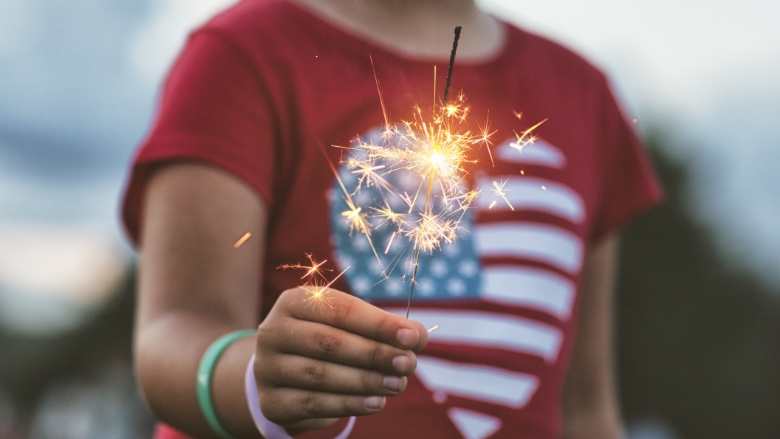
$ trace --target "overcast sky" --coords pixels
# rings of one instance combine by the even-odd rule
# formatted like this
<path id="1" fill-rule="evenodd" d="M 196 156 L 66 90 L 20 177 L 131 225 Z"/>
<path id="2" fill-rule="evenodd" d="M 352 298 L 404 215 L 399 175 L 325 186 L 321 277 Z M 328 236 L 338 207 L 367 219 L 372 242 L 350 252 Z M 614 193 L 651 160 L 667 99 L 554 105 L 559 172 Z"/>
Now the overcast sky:
<path id="1" fill-rule="evenodd" d="M 664 0 L 644 1 L 593 0 L 580 2 L 557 0 L 484 0 L 481 5 L 514 22 L 555 39 L 584 54 L 608 73 L 630 113 L 639 117 L 641 129 L 664 123 L 679 141 L 669 152 L 696 169 L 690 197 L 693 213 L 716 230 L 722 249 L 780 285 L 780 180 L 776 167 L 780 160 L 780 25 L 780 0 Z M 116 206 L 128 159 L 149 123 L 159 82 L 189 29 L 232 0 L 1 0 L 0 5 L 0 223 L 55 224 L 76 229 L 99 229 L 119 239 Z"/>

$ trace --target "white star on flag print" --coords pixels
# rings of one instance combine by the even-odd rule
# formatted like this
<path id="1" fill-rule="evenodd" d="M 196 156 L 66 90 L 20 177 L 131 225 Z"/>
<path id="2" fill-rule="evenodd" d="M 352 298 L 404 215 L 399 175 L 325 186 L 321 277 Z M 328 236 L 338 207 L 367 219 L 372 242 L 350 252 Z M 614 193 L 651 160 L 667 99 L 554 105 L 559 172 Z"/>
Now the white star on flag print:
<path id="1" fill-rule="evenodd" d="M 557 364 L 565 340 L 561 326 L 570 320 L 576 297 L 575 280 L 583 264 L 585 242 L 572 230 L 586 220 L 587 210 L 583 199 L 573 188 L 552 179 L 522 174 L 490 175 L 481 172 L 476 175 L 474 185 L 482 192 L 464 218 L 458 240 L 429 255 L 421 255 L 416 288 L 410 318 L 436 330 L 429 333 L 429 349 L 487 349 L 529 359 L 550 368 Z M 461 362 L 424 353 L 419 354 L 415 375 L 435 404 L 445 404 L 447 416 L 464 439 L 487 439 L 500 431 L 505 422 L 489 410 L 491 406 L 520 411 L 531 403 L 541 384 L 538 375 L 517 370 L 510 364 L 496 364 L 477 356 Z M 366 237 L 350 230 L 341 213 L 348 208 L 335 181 L 329 197 L 332 240 L 337 261 L 342 269 L 351 266 L 345 275 L 352 292 L 367 301 L 397 303 L 383 309 L 404 316 L 410 280 L 402 261 L 396 261 L 387 279 L 383 279 L 380 267 Z M 510 146 L 511 138 L 494 149 L 496 161 L 512 166 L 525 165 L 559 170 L 567 166 L 567 159 L 557 147 L 540 140 L 520 151 Z M 385 268 L 407 244 L 397 238 L 391 242 L 392 227 L 373 229 L 371 239 Z M 361 188 L 356 204 L 374 205 L 380 194 L 370 188 Z M 349 192 L 357 187 L 357 177 L 342 164 L 338 172 Z M 493 203 L 492 186 L 494 181 L 503 182 L 507 203 Z M 411 186 L 400 172 L 386 177 L 396 187 Z M 525 213 L 555 217 L 555 222 L 530 221 Z M 474 308 L 439 307 L 452 301 L 474 304 Z M 480 403 L 479 409 L 456 406 L 464 399 Z M 406 205 L 400 200 L 387 200 L 393 209 L 403 210 Z M 377 129 L 362 137 L 366 140 L 382 131 Z M 500 221 L 483 219 L 501 213 Z M 572 225 L 570 229 L 560 226 L 561 222 Z"/>

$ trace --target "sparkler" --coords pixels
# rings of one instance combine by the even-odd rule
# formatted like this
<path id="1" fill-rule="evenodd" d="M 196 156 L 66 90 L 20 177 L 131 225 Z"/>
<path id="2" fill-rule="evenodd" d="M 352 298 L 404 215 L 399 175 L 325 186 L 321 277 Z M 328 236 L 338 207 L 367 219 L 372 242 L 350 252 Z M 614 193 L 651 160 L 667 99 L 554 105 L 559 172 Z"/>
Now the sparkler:
<path id="1" fill-rule="evenodd" d="M 395 228 L 387 243 L 384 254 L 389 252 L 394 241 L 406 240 L 407 267 L 403 277 L 411 270 L 411 283 L 408 297 L 406 317 L 408 318 L 416 283 L 421 252 L 431 253 L 456 240 L 461 229 L 460 222 L 479 195 L 479 191 L 470 189 L 466 180 L 468 165 L 477 163 L 472 154 L 476 148 L 486 147 L 492 161 L 490 149 L 492 133 L 487 123 L 474 133 L 464 128 L 469 111 L 462 94 L 450 102 L 449 91 L 461 27 L 456 27 L 444 92 L 440 106 L 435 105 L 430 119 L 426 119 L 420 107 L 414 107 L 414 119 L 393 125 L 389 121 L 376 70 L 374 75 L 385 124 L 381 134 L 368 140 L 358 139 L 349 149 L 351 153 L 344 163 L 348 172 L 355 176 L 357 181 L 350 193 L 335 167 L 329 163 L 343 194 L 347 209 L 340 214 L 348 222 L 350 231 L 364 235 L 381 266 L 382 262 L 371 238 L 372 228 L 389 225 Z M 373 186 L 380 195 L 373 206 L 359 205 L 354 201 L 359 191 Z M 520 133 L 515 133 L 517 140 L 510 145 L 520 151 L 536 138 L 532 133 L 543 121 Z M 416 188 L 408 192 L 395 187 L 386 178 L 392 174 L 401 175 Z M 502 199 L 514 210 L 506 197 L 503 183 L 494 182 L 493 195 Z M 382 267 L 382 276 L 386 281 L 389 277 L 388 272 L 399 263 L 400 252 L 386 267 Z M 388 200 L 397 201 L 406 207 L 402 210 Z"/>
<path id="2" fill-rule="evenodd" d="M 408 317 L 415 286 L 421 251 L 431 252 L 440 248 L 443 242 L 453 242 L 457 237 L 460 219 L 477 196 L 477 192 L 464 190 L 465 164 L 469 162 L 467 154 L 475 144 L 488 144 L 490 135 L 487 125 L 480 135 L 474 135 L 469 132 L 459 133 L 453 130 L 453 126 L 465 121 L 468 111 L 461 94 L 456 103 L 448 103 L 452 74 L 461 29 L 460 25 L 456 29 L 440 111 L 431 121 L 426 122 L 419 107 L 415 108 L 415 120 L 393 127 L 385 119 L 384 145 L 359 142 L 355 149 L 362 150 L 362 159 L 354 158 L 346 165 L 359 175 L 358 190 L 364 185 L 372 185 L 393 192 L 383 175 L 399 171 L 407 171 L 419 177 L 420 183 L 414 196 L 404 198 L 410 209 L 404 214 L 393 211 L 386 199 L 384 208 L 374 210 L 377 216 L 396 225 L 398 229 L 391 238 L 388 249 L 398 234 L 405 236 L 411 240 L 414 254 L 406 317 Z M 420 210 L 416 202 L 424 191 L 424 206 Z M 433 211 L 437 198 L 441 205 L 438 212 Z M 438 195 L 433 193 L 436 184 L 441 191 Z M 387 113 L 382 102 L 385 118 Z"/>
<path id="3" fill-rule="evenodd" d="M 465 120 L 469 110 L 461 94 L 455 103 L 449 103 L 449 90 L 461 27 L 457 26 L 455 33 L 445 87 L 439 113 L 430 120 L 424 120 L 421 108 L 415 107 L 415 120 L 396 125 L 389 124 L 376 72 L 375 78 L 385 121 L 385 129 L 381 136 L 382 144 L 359 141 L 353 149 L 359 153 L 346 161 L 346 167 L 359 177 L 355 194 L 363 187 L 375 186 L 381 191 L 398 196 L 409 206 L 406 212 L 395 212 L 385 197 L 383 206 L 372 209 L 373 216 L 380 218 L 383 223 L 391 223 L 397 228 L 387 245 L 386 254 L 397 236 L 404 236 L 412 243 L 412 275 L 407 307 L 408 316 L 415 287 L 421 251 L 431 252 L 440 248 L 442 244 L 454 241 L 460 228 L 459 224 L 465 212 L 478 195 L 476 191 L 466 190 L 464 165 L 476 161 L 467 159 L 468 153 L 477 144 L 489 146 L 490 132 L 487 125 L 477 135 L 467 131 L 460 133 L 454 128 Z M 402 171 L 416 175 L 420 182 L 415 193 L 411 197 L 408 193 L 403 196 L 385 180 L 384 175 Z M 351 223 L 352 230 L 358 230 L 370 239 L 370 232 L 363 227 L 366 214 L 351 202 L 351 198 L 343 184 L 339 181 L 345 193 L 347 204 L 350 209 L 342 213 Z"/>

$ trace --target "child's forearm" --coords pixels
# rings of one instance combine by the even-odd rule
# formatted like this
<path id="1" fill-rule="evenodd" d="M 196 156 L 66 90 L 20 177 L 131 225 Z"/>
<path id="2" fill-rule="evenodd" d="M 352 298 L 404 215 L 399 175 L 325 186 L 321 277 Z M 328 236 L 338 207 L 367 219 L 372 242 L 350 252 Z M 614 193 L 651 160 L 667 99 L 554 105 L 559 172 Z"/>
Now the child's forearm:
<path id="1" fill-rule="evenodd" d="M 612 345 L 612 306 L 614 291 L 618 242 L 615 236 L 591 247 L 587 255 L 583 278 L 577 337 L 574 345 L 570 367 L 562 397 L 564 412 L 564 437 L 568 439 L 591 438 L 619 438 L 620 422 L 614 380 L 614 373 Z"/>
<path id="2" fill-rule="evenodd" d="M 619 439 L 621 436 L 621 428 L 617 410 L 605 409 L 594 409 L 586 412 L 572 413 L 567 414 L 564 420 L 563 433 L 562 439 L 590 439 L 594 438 L 605 439 Z"/>
<path id="3" fill-rule="evenodd" d="M 256 326 L 259 306 L 262 262 L 266 213 L 261 202 L 245 185 L 220 170 L 193 164 L 178 164 L 159 170 L 150 181 L 146 196 L 146 212 L 142 230 L 135 351 L 135 364 L 141 387 L 156 417 L 176 428 L 197 437 L 215 437 L 201 412 L 196 389 L 198 367 L 208 347 L 226 333 Z M 240 438 L 259 438 L 249 413 L 243 381 L 250 356 L 255 352 L 254 374 L 259 404 L 266 418 L 293 433 L 327 426 L 342 417 L 375 414 L 383 408 L 387 397 L 402 393 L 416 365 L 416 354 L 427 344 L 427 333 L 423 326 L 382 310 L 342 291 L 328 290 L 329 313 L 308 305 L 309 291 L 297 287 L 282 293 L 257 329 L 258 337 L 247 337 L 232 344 L 216 363 L 212 383 L 212 400 L 220 425 Z M 254 239 L 237 249 L 231 244 L 248 230 Z"/>
<path id="4" fill-rule="evenodd" d="M 179 311 L 138 326 L 135 343 L 136 371 L 141 388 L 149 406 L 157 418 L 178 430 L 199 438 L 216 437 L 204 419 L 198 404 L 195 387 L 198 366 L 204 352 L 212 342 L 224 334 L 239 329 L 247 329 L 207 317 Z M 221 355 L 214 372 L 212 384 L 212 400 L 221 423 L 233 435 L 240 438 L 259 438 L 249 413 L 244 392 L 243 376 L 248 361 L 254 351 L 255 337 L 246 337 L 235 342 Z"/>
<path id="5" fill-rule="evenodd" d="M 141 234 L 137 315 L 135 333 L 135 365 L 140 384 L 149 405 L 158 418 L 175 428 L 198 437 L 214 437 L 200 410 L 196 393 L 197 370 L 204 352 L 215 340 L 233 330 L 256 328 L 259 305 L 260 276 L 258 270 L 262 263 L 266 211 L 257 197 L 244 183 L 220 169 L 193 162 L 173 162 L 156 169 L 150 178 L 146 192 Z M 239 340 L 224 353 L 217 364 L 213 380 L 213 401 L 220 420 L 230 432 L 241 437 L 258 437 L 253 428 L 243 391 L 242 378 L 247 362 L 253 351 L 253 340 Z M 238 250 L 231 244 L 248 230 L 254 237 Z"/>

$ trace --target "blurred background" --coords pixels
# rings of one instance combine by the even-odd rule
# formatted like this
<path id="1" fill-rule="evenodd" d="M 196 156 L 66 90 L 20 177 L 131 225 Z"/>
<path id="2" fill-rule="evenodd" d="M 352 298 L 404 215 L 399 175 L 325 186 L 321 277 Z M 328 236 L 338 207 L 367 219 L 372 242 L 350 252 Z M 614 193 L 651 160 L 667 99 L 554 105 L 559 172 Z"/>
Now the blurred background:
<path id="1" fill-rule="evenodd" d="M 483 0 L 483 8 L 574 48 L 607 72 L 627 112 L 646 139 L 668 195 L 665 204 L 633 224 L 624 235 L 618 299 L 618 364 L 621 404 L 630 439 L 727 438 L 780 438 L 780 226 L 780 29 L 778 0 L 656 0 L 651 2 L 534 0 Z M 129 159 L 150 122 L 161 79 L 189 30 L 234 0 L 0 0 L 0 438 L 149 438 L 152 424 L 134 385 L 130 361 L 130 340 L 133 310 L 134 258 L 117 220 L 118 202 Z"/>

